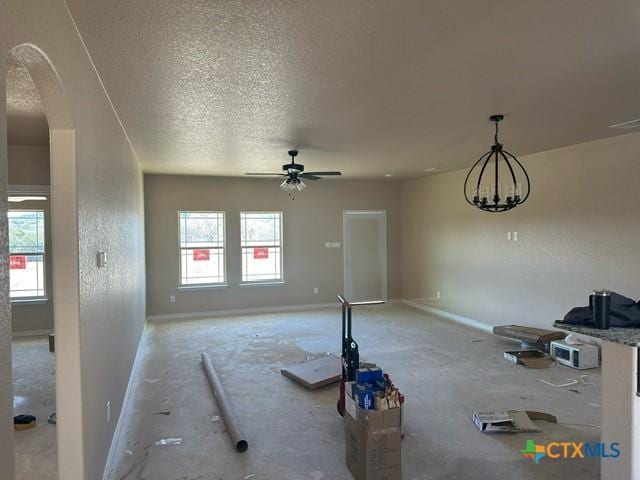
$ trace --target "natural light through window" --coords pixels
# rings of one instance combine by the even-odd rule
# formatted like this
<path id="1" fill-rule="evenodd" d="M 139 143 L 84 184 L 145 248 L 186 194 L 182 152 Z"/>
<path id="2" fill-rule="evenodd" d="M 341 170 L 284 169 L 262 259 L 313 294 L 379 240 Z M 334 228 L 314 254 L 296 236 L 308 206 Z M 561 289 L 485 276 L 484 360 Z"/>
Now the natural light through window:
<path id="1" fill-rule="evenodd" d="M 282 282 L 282 212 L 241 212 L 240 216 L 241 224 L 242 276 L 242 282 L 246 283 L 255 282 Z"/>
<path id="2" fill-rule="evenodd" d="M 180 236 L 180 286 L 219 285 L 226 283 L 225 272 L 225 219 L 224 212 L 179 212 Z"/>
<path id="3" fill-rule="evenodd" d="M 10 298 L 18 300 L 37 299 L 45 298 L 45 239 L 44 210 L 9 210 L 8 215 L 9 243 L 10 259 L 9 263 L 10 273 Z"/>

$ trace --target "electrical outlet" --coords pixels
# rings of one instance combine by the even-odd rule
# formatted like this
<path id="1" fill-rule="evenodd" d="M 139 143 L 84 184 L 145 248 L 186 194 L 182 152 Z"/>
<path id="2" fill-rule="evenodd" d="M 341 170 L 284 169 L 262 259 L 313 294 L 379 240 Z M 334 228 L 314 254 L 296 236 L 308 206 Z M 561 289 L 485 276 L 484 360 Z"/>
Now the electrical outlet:
<path id="1" fill-rule="evenodd" d="M 507 240 L 510 241 L 511 241 L 512 237 L 512 233 L 511 232 L 507 232 Z"/>
<path id="2" fill-rule="evenodd" d="M 106 404 L 106 419 L 107 423 L 110 423 L 111 419 L 111 406 L 110 401 L 107 401 Z"/>
<path id="3" fill-rule="evenodd" d="M 436 293 L 436 299 L 440 299 L 441 295 L 441 293 L 442 292 L 438 291 Z"/>
<path id="4" fill-rule="evenodd" d="M 325 242 L 325 248 L 327 248 L 327 249 L 332 247 L 331 242 Z"/>
<path id="5" fill-rule="evenodd" d="M 518 241 L 518 232 L 516 231 L 514 232 L 513 233 L 513 241 L 516 242 Z"/>
<path id="6" fill-rule="evenodd" d="M 318 294 L 319 292 L 319 291 L 318 287 L 314 287 L 314 294 Z"/>
<path id="7" fill-rule="evenodd" d="M 170 295 L 170 303 L 175 303 L 176 301 L 176 296 L 174 295 Z"/>

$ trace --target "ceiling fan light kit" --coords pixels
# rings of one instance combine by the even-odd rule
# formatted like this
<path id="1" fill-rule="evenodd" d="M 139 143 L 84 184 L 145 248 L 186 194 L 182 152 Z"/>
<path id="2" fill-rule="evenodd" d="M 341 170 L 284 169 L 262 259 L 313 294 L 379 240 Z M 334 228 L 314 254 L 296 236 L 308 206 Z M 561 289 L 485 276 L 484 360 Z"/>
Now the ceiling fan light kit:
<path id="1" fill-rule="evenodd" d="M 286 192 L 291 192 L 302 191 L 307 185 L 299 178 L 291 179 L 287 177 L 280 185 L 281 189 Z"/>
<path id="2" fill-rule="evenodd" d="M 467 174 L 464 185 L 464 193 L 466 201 L 471 205 L 481 210 L 493 213 L 508 211 L 525 202 L 530 194 L 530 181 L 528 173 L 518 159 L 512 154 L 508 152 L 498 140 L 498 123 L 504 119 L 504 115 L 492 115 L 489 120 L 495 123 L 494 143 L 489 151 L 482 155 L 475 163 Z"/>
<path id="3" fill-rule="evenodd" d="M 310 180 L 314 181 L 319 180 L 324 176 L 338 176 L 342 173 L 337 171 L 313 172 L 305 172 L 303 164 L 295 163 L 295 157 L 300 153 L 296 150 L 289 150 L 288 154 L 291 158 L 291 162 L 283 165 L 282 168 L 283 173 L 247 173 L 244 175 L 253 176 L 262 176 L 285 177 L 279 187 L 293 198 L 295 193 L 303 190 L 306 186 L 303 180 Z"/>

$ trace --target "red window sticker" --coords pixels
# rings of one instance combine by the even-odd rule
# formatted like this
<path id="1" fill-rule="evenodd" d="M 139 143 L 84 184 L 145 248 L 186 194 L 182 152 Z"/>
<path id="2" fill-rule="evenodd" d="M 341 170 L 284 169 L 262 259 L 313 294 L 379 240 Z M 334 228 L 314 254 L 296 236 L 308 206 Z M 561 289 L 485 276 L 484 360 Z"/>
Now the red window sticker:
<path id="1" fill-rule="evenodd" d="M 210 251 L 207 249 L 194 249 L 193 252 L 193 260 L 196 261 L 209 261 L 210 259 Z"/>
<path id="2" fill-rule="evenodd" d="M 10 258 L 10 269 L 26 269 L 27 257 L 24 255 L 11 255 Z"/>
<path id="3" fill-rule="evenodd" d="M 253 258 L 256 259 L 268 259 L 269 257 L 269 249 L 266 247 L 259 247 L 253 249 Z"/>

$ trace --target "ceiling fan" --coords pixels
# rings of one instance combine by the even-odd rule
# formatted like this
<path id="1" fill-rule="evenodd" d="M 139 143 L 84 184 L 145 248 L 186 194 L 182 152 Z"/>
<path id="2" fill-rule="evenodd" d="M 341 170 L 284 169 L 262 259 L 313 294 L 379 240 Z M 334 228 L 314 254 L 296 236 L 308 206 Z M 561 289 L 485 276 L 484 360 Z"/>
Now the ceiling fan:
<path id="1" fill-rule="evenodd" d="M 292 193 L 303 190 L 306 186 L 303 180 L 319 180 L 324 176 L 338 176 L 342 173 L 338 171 L 312 172 L 304 172 L 304 165 L 295 162 L 295 158 L 298 154 L 298 150 L 288 150 L 288 154 L 291 158 L 291 163 L 283 164 L 282 169 L 283 173 L 247 173 L 244 175 L 253 176 L 264 176 L 285 177 L 280 186 L 283 190 Z"/>

